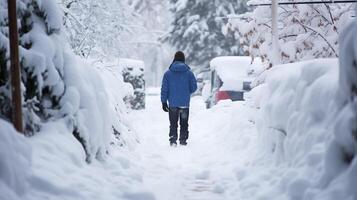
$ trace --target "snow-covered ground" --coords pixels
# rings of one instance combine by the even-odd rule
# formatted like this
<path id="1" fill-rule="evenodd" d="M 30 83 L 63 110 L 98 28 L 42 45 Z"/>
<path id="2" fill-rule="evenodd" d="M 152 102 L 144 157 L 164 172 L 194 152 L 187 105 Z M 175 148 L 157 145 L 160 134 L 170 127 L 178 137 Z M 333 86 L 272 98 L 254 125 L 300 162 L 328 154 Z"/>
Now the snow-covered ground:
<path id="1" fill-rule="evenodd" d="M 122 116 L 121 122 L 128 125 L 124 131 L 124 142 L 130 142 L 122 147 L 115 143 L 110 146 L 108 155 L 102 160 L 94 159 L 89 165 L 85 160 L 86 156 L 81 145 L 68 130 L 67 124 L 59 120 L 44 124 L 41 131 L 31 138 L 25 139 L 16 133 L 10 125 L 0 120 L 0 131 L 7 133 L 1 135 L 1 152 L 20 152 L 15 155 L 2 153 L 0 164 L 4 170 L 0 172 L 0 199 L 24 199 L 35 200 L 48 199 L 163 200 L 256 200 L 271 199 L 292 200 L 299 199 L 316 200 L 355 199 L 354 187 L 347 184 L 354 181 L 356 161 L 343 150 L 343 145 L 349 145 L 353 140 L 346 140 L 347 136 L 339 139 L 333 128 L 337 122 L 333 116 L 339 112 L 336 101 L 338 94 L 338 63 L 336 59 L 324 59 L 277 66 L 266 72 L 264 84 L 252 90 L 245 102 L 222 101 L 207 111 L 201 96 L 193 96 L 190 113 L 190 136 L 187 146 L 170 147 L 168 139 L 169 123 L 168 114 L 162 111 L 158 89 L 149 89 L 145 110 L 128 113 L 116 113 Z M 123 96 L 115 94 L 116 88 L 114 84 L 116 78 L 108 71 L 103 71 L 104 84 L 108 86 L 109 100 L 115 107 L 116 103 Z"/>
<path id="2" fill-rule="evenodd" d="M 175 148 L 169 146 L 168 135 L 169 127 L 168 114 L 162 111 L 159 96 L 149 96 L 147 102 L 147 109 L 143 112 L 136 112 L 131 115 L 132 120 L 139 124 L 136 129 L 139 134 L 141 143 L 136 150 L 142 159 L 143 169 L 144 167 L 143 182 L 154 194 L 158 200 L 172 199 L 170 200 L 198 199 L 213 200 L 226 199 L 230 196 L 239 197 L 233 190 L 231 195 L 226 189 L 231 187 L 243 176 L 245 172 L 239 170 L 239 166 L 243 165 L 251 155 L 246 152 L 254 153 L 254 149 L 246 149 L 256 136 L 256 130 L 254 125 L 250 119 L 253 113 L 243 102 L 232 103 L 230 102 L 223 102 L 212 109 L 208 110 L 203 109 L 205 106 L 201 97 L 197 97 L 193 98 L 190 113 L 190 137 L 188 141 L 188 146 L 179 146 Z M 235 129 L 237 124 L 239 124 L 239 129 Z"/>
<path id="3" fill-rule="evenodd" d="M 102 161 L 95 160 L 87 165 L 81 144 L 76 141 L 63 122 L 58 121 L 44 125 L 42 131 L 26 141 L 18 137 L 19 143 L 15 143 L 11 146 L 21 153 L 22 159 L 12 162 L 5 161 L 9 169 L 21 163 L 29 168 L 29 150 L 26 146 L 32 146 L 32 170 L 25 173 L 20 172 L 24 168 L 18 168 L 9 175 L 2 174 L 5 185 L 11 188 L 18 182 L 24 182 L 18 190 L 16 194 L 24 195 L 25 199 L 79 199 L 180 200 L 202 199 L 207 200 L 262 199 L 299 199 L 303 198 L 318 199 L 325 199 L 324 193 L 330 198 L 339 197 L 346 199 L 349 193 L 340 188 L 328 189 L 325 170 L 325 166 L 332 162 L 330 158 L 325 159 L 328 146 L 333 134 L 327 130 L 333 120 L 326 112 L 336 112 L 335 104 L 338 66 L 336 60 L 318 60 L 276 67 L 266 75 L 266 83 L 253 90 L 246 102 L 221 101 L 211 109 L 206 110 L 202 97 L 197 96 L 193 98 L 190 113 L 190 137 L 187 146 L 170 147 L 168 139 L 169 123 L 168 114 L 161 110 L 161 105 L 158 89 L 151 89 L 146 102 L 147 110 L 130 112 L 125 121 L 131 122 L 131 132 L 136 133 L 139 144 L 122 147 L 114 144 L 110 149 L 110 154 Z M 11 127 L 5 124 L 5 142 L 15 131 L 7 131 Z M 114 82 L 115 78 L 106 74 L 108 83 Z M 114 92 L 110 100 L 113 104 L 117 98 Z M 340 191 L 334 196 L 329 196 L 335 191 Z"/>
<path id="4" fill-rule="evenodd" d="M 244 155 L 248 150 L 243 151 L 252 141 L 256 136 L 254 125 L 249 118 L 247 107 L 242 103 L 223 102 L 210 110 L 205 110 L 203 100 L 199 97 L 195 97 L 192 103 L 189 146 L 169 147 L 168 136 L 168 116 L 161 109 L 159 96 L 154 95 L 147 98 L 147 109 L 143 111 L 136 111 L 130 114 L 129 119 L 135 125 L 140 143 L 134 150 L 112 146 L 110 155 L 103 161 L 94 160 L 90 165 L 85 162 L 85 155 L 81 146 L 61 123 L 47 124 L 41 132 L 26 142 L 21 139 L 22 151 L 26 156 L 26 145 L 32 147 L 32 169 L 20 177 L 25 183 L 27 193 L 18 199 L 97 199 L 160 200 L 211 199 L 220 200 L 229 199 L 228 196 L 238 197 L 234 190 L 231 195 L 226 190 L 244 176 L 244 171 L 239 170 L 239 165 L 244 165 L 250 155 Z M 241 130 L 235 129 L 238 123 Z M 17 133 L 10 131 L 9 136 Z M 14 187 L 14 183 L 10 182 L 10 187 Z"/>

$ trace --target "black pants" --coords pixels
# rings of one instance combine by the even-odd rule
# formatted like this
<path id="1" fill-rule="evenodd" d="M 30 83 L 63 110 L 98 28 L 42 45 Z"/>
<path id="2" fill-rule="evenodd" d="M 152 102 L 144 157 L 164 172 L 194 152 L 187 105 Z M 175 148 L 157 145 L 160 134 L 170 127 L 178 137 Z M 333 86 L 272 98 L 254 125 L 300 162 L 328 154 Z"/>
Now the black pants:
<path id="1" fill-rule="evenodd" d="M 169 136 L 170 138 L 170 142 L 176 142 L 178 138 L 178 130 L 177 132 L 178 126 L 178 120 L 180 123 L 180 142 L 185 142 L 188 138 L 189 133 L 188 129 L 189 109 L 190 108 L 178 108 L 174 107 L 169 109 L 170 130 Z"/>

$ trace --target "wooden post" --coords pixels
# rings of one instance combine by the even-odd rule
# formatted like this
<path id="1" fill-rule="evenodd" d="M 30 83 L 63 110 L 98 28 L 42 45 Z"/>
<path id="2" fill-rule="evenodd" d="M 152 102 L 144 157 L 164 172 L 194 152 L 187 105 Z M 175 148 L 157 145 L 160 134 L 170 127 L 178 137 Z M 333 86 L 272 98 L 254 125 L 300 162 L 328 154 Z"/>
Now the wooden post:
<path id="1" fill-rule="evenodd" d="M 21 89 L 20 85 L 21 83 L 19 61 L 18 37 L 17 23 L 16 0 L 8 0 L 8 8 L 9 30 L 10 51 L 11 71 L 11 83 L 12 105 L 12 121 L 14 126 L 18 132 L 22 133 L 23 131 L 22 112 Z"/>
<path id="2" fill-rule="evenodd" d="M 275 65 L 279 64 L 280 63 L 279 52 L 279 48 L 278 23 L 278 0 L 272 0 L 272 6 L 271 4 L 272 14 L 271 12 L 272 18 L 272 47 L 273 55 L 272 64 Z"/>

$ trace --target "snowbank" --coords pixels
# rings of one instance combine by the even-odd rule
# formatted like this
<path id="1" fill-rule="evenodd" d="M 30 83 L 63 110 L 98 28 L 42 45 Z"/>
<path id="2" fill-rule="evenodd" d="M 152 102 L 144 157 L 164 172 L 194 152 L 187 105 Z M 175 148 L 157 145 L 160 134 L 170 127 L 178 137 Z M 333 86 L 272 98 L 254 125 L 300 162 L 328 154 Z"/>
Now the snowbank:
<path id="1" fill-rule="evenodd" d="M 274 160 L 270 167 L 280 170 L 278 179 L 265 190 L 260 196 L 274 196 L 274 199 L 352 199 L 357 197 L 355 189 L 356 171 L 355 153 L 356 141 L 352 135 L 356 122 L 352 104 L 342 106 L 337 103 L 339 99 L 348 99 L 346 91 L 339 87 L 339 65 L 337 59 L 319 59 L 298 63 L 288 64 L 274 67 L 267 73 L 266 82 L 253 90 L 257 90 L 253 99 L 256 106 L 261 108 L 256 121 L 262 150 L 262 160 Z M 343 78 L 344 70 L 340 70 Z M 340 62 L 345 63 L 345 60 Z"/>
<path id="2" fill-rule="evenodd" d="M 268 152 L 272 152 L 283 155 L 282 159 L 287 162 L 296 164 L 307 161 L 301 159 L 306 154 L 310 152 L 315 144 L 326 141 L 328 125 L 330 121 L 331 106 L 334 104 L 338 81 L 338 63 L 337 59 L 328 59 L 324 60 L 316 60 L 298 63 L 277 66 L 271 69 L 266 78 L 266 83 L 261 86 L 260 91 L 262 92 L 259 104 L 261 108 L 261 114 L 258 121 L 258 130 L 263 134 L 264 142 L 270 141 L 266 147 Z M 284 140 L 283 146 L 277 147 L 276 140 L 276 136 Z M 282 148 L 280 151 L 275 148 Z"/>
<path id="3" fill-rule="evenodd" d="M 323 162 L 327 149 L 328 142 L 332 136 L 331 130 L 332 115 L 335 111 L 336 107 L 335 103 L 338 80 L 338 63 L 337 59 L 331 59 L 329 60 L 316 60 L 279 66 L 274 67 L 267 76 L 265 84 L 261 86 L 261 90 L 264 94 L 260 101 L 261 110 L 259 120 L 257 120 L 258 129 L 261 134 L 261 141 L 267 154 L 273 154 L 276 162 L 281 165 L 288 166 L 282 176 L 283 177 L 276 185 L 272 185 L 272 188 L 284 185 L 284 187 L 277 191 L 273 189 L 276 195 L 280 193 L 293 199 L 300 199 L 307 195 L 313 195 L 307 193 L 307 189 L 314 185 L 318 185 L 322 175 Z"/>
<path id="4" fill-rule="evenodd" d="M 324 190 L 319 196 L 320 199 L 357 199 L 357 192 L 356 188 L 357 182 L 357 40 L 356 36 L 357 26 L 357 19 L 349 25 L 349 26 L 340 36 L 340 64 L 339 87 L 337 99 L 337 111 L 334 115 L 333 129 L 332 130 L 334 134 L 333 140 L 329 146 L 325 160 L 325 165 L 324 176 L 321 183 Z"/>
<path id="5" fill-rule="evenodd" d="M 0 199 L 13 200 L 19 200 L 23 198 L 27 191 L 29 186 L 28 183 L 28 179 L 31 172 L 31 149 L 29 144 L 26 140 L 23 135 L 21 135 L 14 129 L 12 125 L 5 121 L 0 119 L 0 185 Z"/>

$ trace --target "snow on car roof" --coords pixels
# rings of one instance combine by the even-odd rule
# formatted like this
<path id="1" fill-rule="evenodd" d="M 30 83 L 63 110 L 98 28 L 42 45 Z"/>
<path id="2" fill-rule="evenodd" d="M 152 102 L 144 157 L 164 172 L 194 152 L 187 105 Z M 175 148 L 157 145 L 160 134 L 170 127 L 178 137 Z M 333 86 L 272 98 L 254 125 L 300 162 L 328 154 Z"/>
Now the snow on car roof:
<path id="1" fill-rule="evenodd" d="M 211 70 L 215 70 L 222 80 L 236 79 L 238 77 L 246 77 L 247 75 L 247 71 L 248 67 L 251 63 L 252 59 L 248 56 L 225 56 L 223 57 L 217 57 L 212 60 L 211 59 L 210 66 Z"/>
<path id="2" fill-rule="evenodd" d="M 248 56 L 224 56 L 220 57 L 217 57 L 212 60 L 211 60 L 210 64 L 211 70 L 216 70 L 219 75 L 226 76 L 246 76 L 248 67 L 251 64 L 252 58 Z"/>

